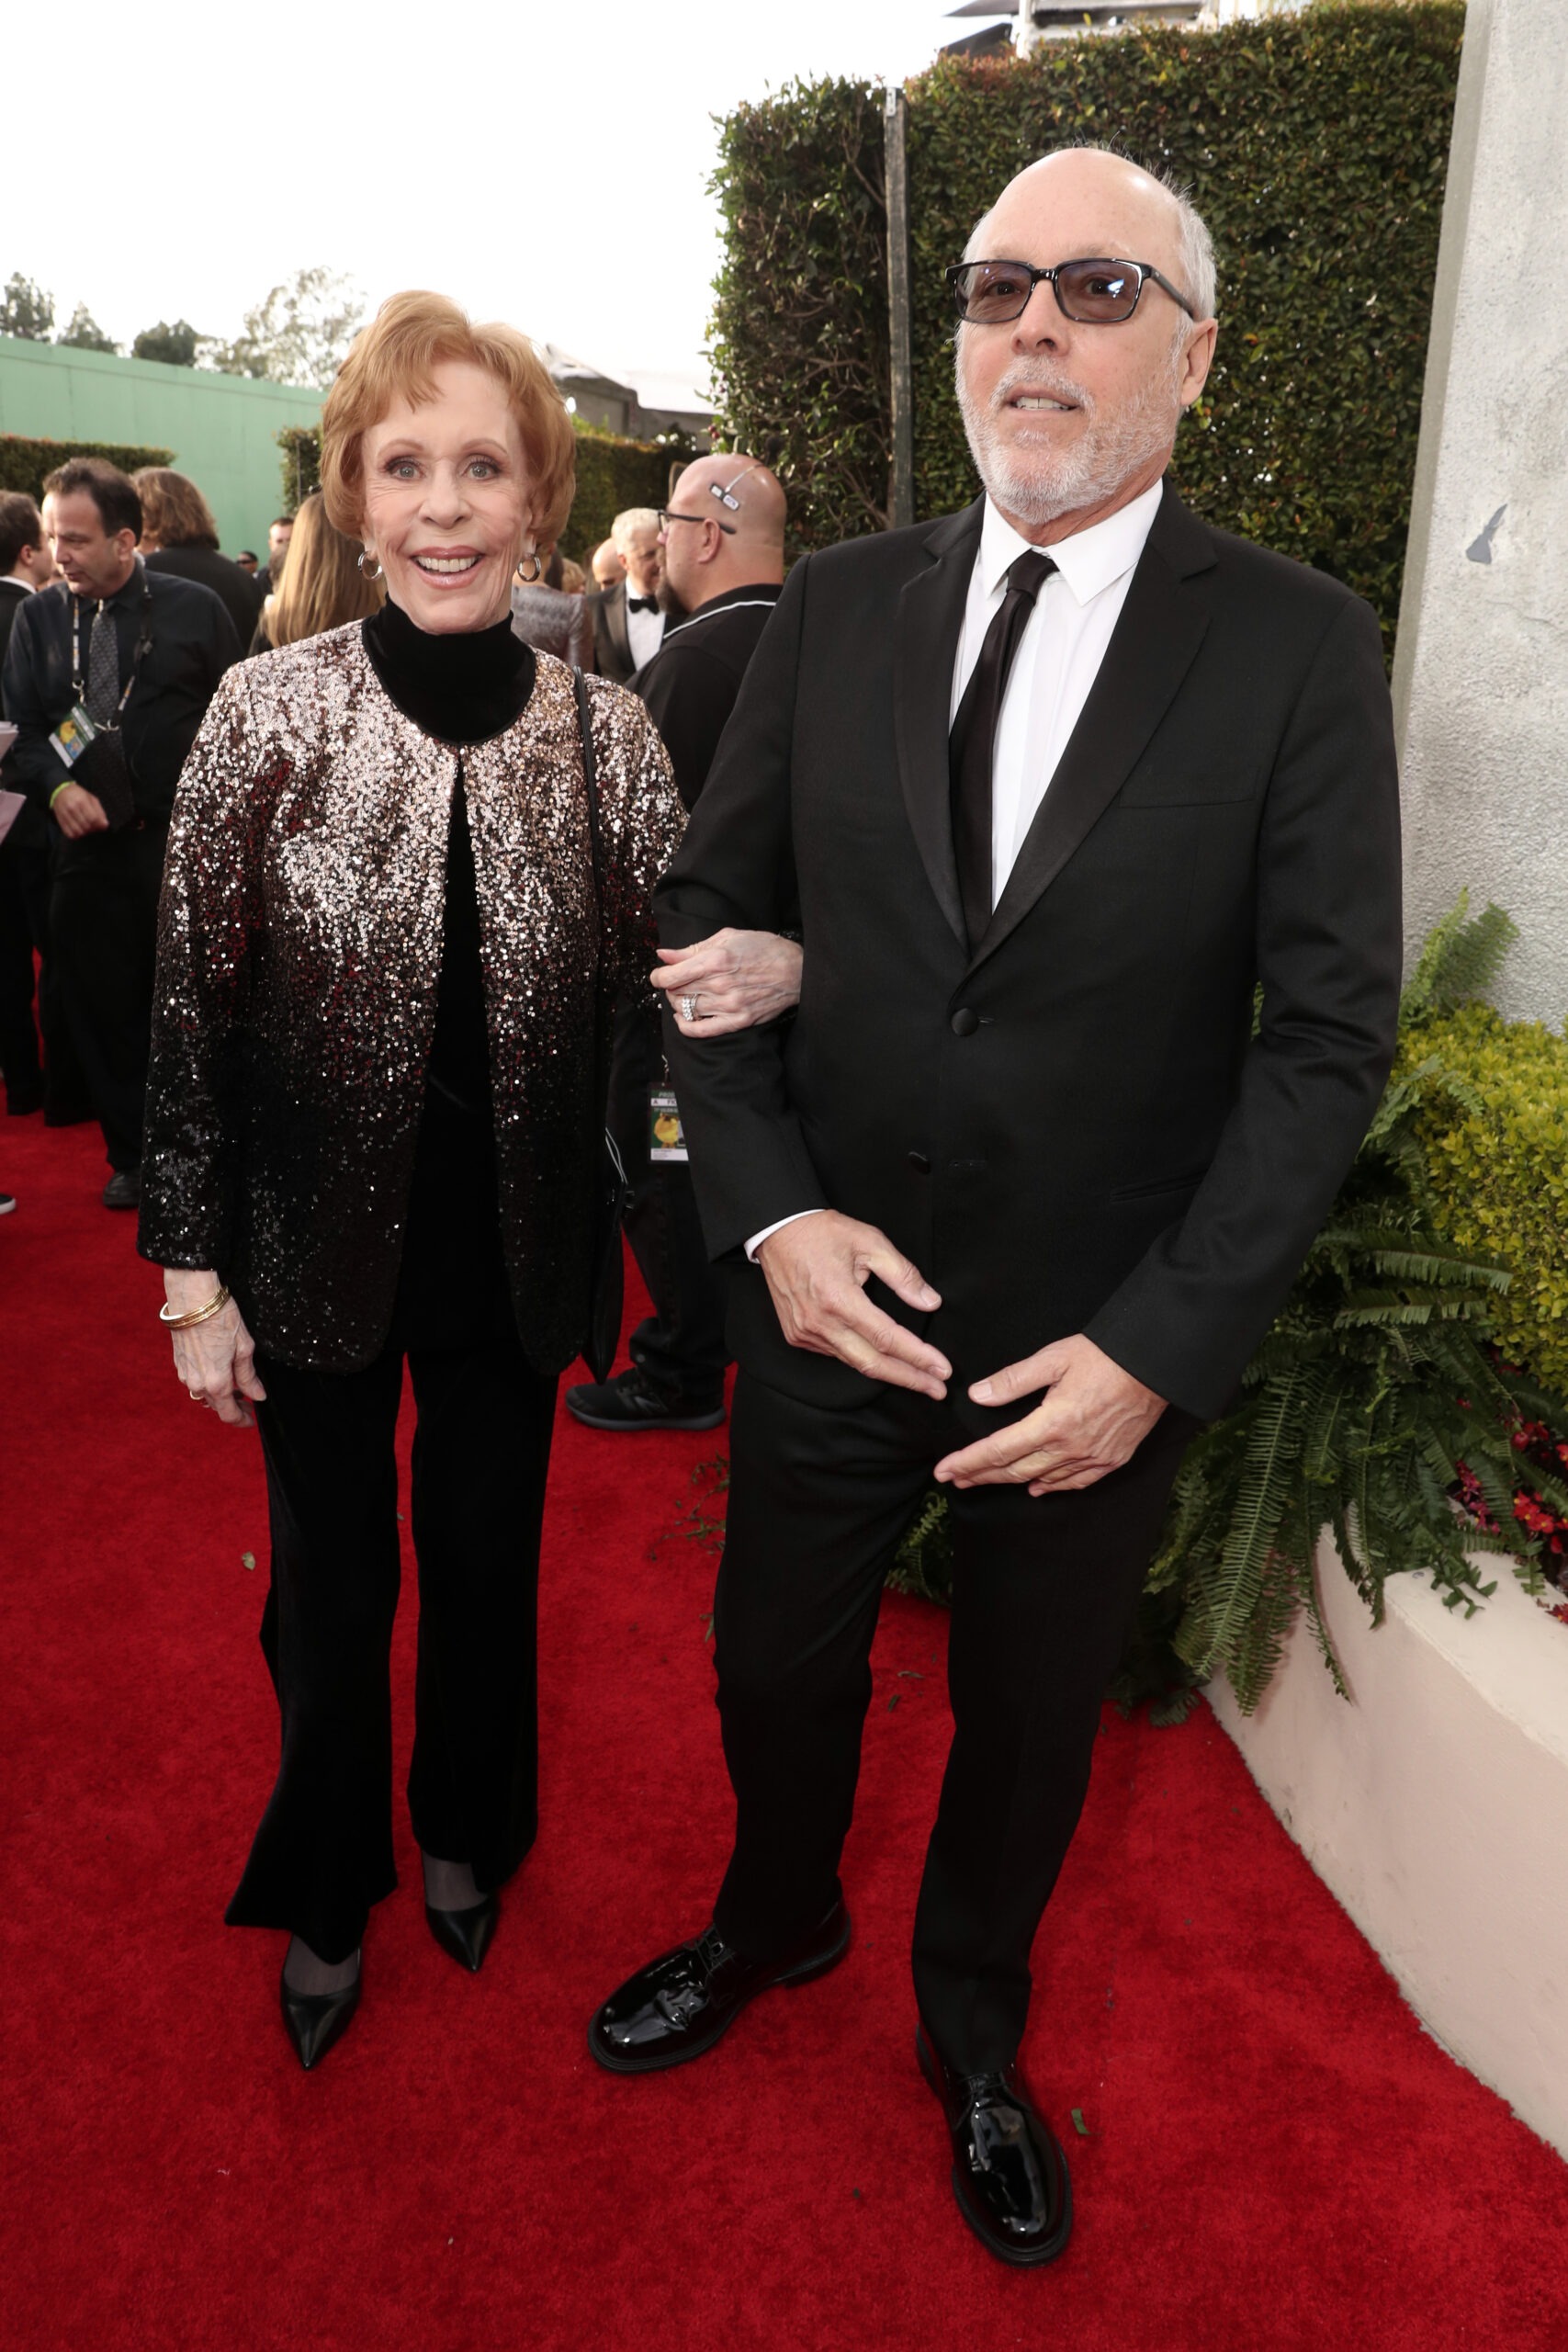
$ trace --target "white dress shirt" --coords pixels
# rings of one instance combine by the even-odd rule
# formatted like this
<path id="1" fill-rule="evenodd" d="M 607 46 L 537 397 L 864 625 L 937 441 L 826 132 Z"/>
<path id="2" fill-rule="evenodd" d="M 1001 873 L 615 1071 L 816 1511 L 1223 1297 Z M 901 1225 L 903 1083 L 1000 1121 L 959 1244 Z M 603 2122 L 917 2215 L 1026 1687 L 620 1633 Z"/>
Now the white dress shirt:
<path id="1" fill-rule="evenodd" d="M 635 612 L 630 609 L 630 599 L 637 594 L 628 577 L 626 585 L 627 603 L 626 617 L 627 634 L 631 658 L 635 667 L 639 670 L 660 650 L 665 628 L 665 616 L 661 611 Z"/>
<path id="2" fill-rule="evenodd" d="M 1043 582 L 1017 647 L 1003 698 L 993 758 L 993 905 L 997 903 L 1093 685 L 1158 508 L 1164 486 L 1159 481 L 1106 518 L 1046 548 L 1058 569 Z M 1006 572 L 1020 555 L 1039 551 L 1017 532 L 987 497 L 959 642 L 949 706 L 952 726 L 989 626 L 1006 594 Z M 800 1211 L 756 1233 L 745 1246 L 749 1259 L 773 1231 L 812 1211 Z"/>

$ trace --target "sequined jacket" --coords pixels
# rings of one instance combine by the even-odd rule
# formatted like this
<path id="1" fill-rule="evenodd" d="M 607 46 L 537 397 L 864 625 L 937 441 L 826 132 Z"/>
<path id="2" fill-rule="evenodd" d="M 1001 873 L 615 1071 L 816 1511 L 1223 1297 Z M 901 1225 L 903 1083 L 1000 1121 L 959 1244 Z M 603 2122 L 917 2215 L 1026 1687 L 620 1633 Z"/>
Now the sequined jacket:
<path id="1" fill-rule="evenodd" d="M 589 680 L 602 820 L 603 902 L 597 910 L 572 673 L 543 653 L 528 707 L 505 733 L 459 751 L 425 734 L 393 704 L 374 674 L 356 624 L 240 665 L 223 680 L 180 777 L 163 883 L 139 1248 L 163 1266 L 214 1267 L 235 1292 L 260 1347 L 292 1365 L 332 1372 L 363 1367 L 385 1343 L 392 1315 L 440 970 L 445 861 L 452 793 L 461 758 L 477 876 L 503 1241 L 520 1339 L 535 1369 L 548 1374 L 571 1361 L 586 1329 L 600 1115 L 593 1100 L 596 1049 L 616 993 L 638 987 L 652 962 L 651 890 L 680 838 L 683 817 L 660 741 L 635 696 L 599 679 Z"/>

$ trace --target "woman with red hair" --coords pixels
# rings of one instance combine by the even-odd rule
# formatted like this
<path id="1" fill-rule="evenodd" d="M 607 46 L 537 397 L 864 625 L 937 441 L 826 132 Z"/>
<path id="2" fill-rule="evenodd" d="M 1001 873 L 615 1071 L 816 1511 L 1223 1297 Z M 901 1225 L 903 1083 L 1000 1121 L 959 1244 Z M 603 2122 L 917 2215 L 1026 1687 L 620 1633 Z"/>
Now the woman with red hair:
<path id="1" fill-rule="evenodd" d="M 616 994 L 641 989 L 655 954 L 649 897 L 682 826 L 667 756 L 637 699 L 524 644 L 510 627 L 511 581 L 558 537 L 573 494 L 575 437 L 560 397 L 530 343 L 509 326 L 474 326 L 451 301 L 415 292 L 387 302 L 346 359 L 322 413 L 321 499 L 387 599 L 370 616 L 291 642 L 229 674 L 181 777 L 164 885 L 140 1248 L 163 1267 L 177 1371 L 191 1397 L 231 1425 L 259 1421 L 271 1510 L 272 1579 L 262 1634 L 283 1718 L 280 1770 L 227 1918 L 289 1933 L 280 1993 L 288 2032 L 307 2068 L 342 2034 L 360 1996 L 360 1947 L 370 1908 L 394 1888 L 388 1657 L 400 1575 L 394 1432 L 407 1361 L 417 1412 L 410 1513 L 421 1595 L 414 1747 L 408 1792 L 432 1933 L 466 1967 L 479 1968 L 497 1919 L 498 1894 L 531 1846 L 536 1825 L 536 1599 L 540 1524 L 558 1376 L 586 1337 L 597 1237 L 605 1029 Z"/>

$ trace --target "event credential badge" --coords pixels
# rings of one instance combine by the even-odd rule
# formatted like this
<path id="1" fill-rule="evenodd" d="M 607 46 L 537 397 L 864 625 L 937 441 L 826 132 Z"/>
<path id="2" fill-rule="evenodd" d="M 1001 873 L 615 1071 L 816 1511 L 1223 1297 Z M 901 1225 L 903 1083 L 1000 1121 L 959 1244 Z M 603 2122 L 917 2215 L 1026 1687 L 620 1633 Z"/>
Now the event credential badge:
<path id="1" fill-rule="evenodd" d="M 689 1158 L 676 1097 L 669 1088 L 653 1088 L 649 1093 L 649 1158 L 652 1162 L 687 1162 Z"/>
<path id="2" fill-rule="evenodd" d="M 49 738 L 50 743 L 68 770 L 73 767 L 100 730 L 81 704 L 76 704 Z"/>

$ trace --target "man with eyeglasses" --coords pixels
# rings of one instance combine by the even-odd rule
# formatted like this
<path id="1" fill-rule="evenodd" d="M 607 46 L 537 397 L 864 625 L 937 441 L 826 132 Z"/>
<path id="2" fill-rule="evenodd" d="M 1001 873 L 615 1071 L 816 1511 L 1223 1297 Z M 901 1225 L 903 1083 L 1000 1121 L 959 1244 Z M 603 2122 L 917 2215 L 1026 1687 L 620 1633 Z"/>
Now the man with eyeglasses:
<path id="1" fill-rule="evenodd" d="M 674 1097 L 669 1087 L 658 1021 L 629 1006 L 618 1016 L 609 1114 L 630 1182 L 625 1228 L 654 1306 L 631 1335 L 629 1368 L 604 1384 L 581 1384 L 567 1390 L 567 1408 L 588 1427 L 622 1434 L 654 1429 L 705 1430 L 721 1423 L 727 1363 L 724 1279 L 709 1265 Z M 660 648 L 633 682 L 668 749 L 683 803 L 694 807 L 784 577 L 784 492 L 762 462 L 731 453 L 701 458 L 684 470 L 659 519 L 664 598 L 670 616 Z M 784 939 L 748 941 L 745 971 L 736 969 L 733 937 L 721 933 L 689 956 L 670 960 L 655 978 L 690 1035 L 699 1022 L 723 1035 L 713 990 L 720 978 L 749 990 L 748 1018 L 762 1019 L 793 1004 L 798 992 L 799 949 Z"/>
<path id="2" fill-rule="evenodd" d="M 1337 582 L 1200 523 L 1165 479 L 1181 416 L 1201 395 L 1217 334 L 1211 241 L 1190 203 L 1115 155 L 1069 149 L 1011 181 L 953 270 L 957 393 L 984 493 L 964 514 L 808 556 L 793 570 L 660 900 L 666 944 L 777 923 L 798 903 L 806 963 L 793 1025 L 669 1042 L 710 1249 L 738 1264 L 729 1328 L 738 1355 L 727 1542 L 716 1604 L 717 1691 L 738 1834 L 709 1928 L 632 1976 L 594 2017 L 590 2047 L 606 2067 L 641 2073 L 711 2049 L 754 1996 L 831 1968 L 851 1939 L 838 1870 L 855 1787 L 877 1603 L 889 1559 L 933 1475 L 950 1496 L 953 1580 L 948 1677 L 955 1728 L 916 1911 L 917 2058 L 943 2110 L 959 2210 L 992 2254 L 1021 2266 L 1051 2261 L 1067 2243 L 1072 2203 L 1064 2154 L 1020 2069 L 1034 1938 L 1080 1814 L 1100 1715 L 1188 1438 L 1228 1405 L 1329 1207 L 1377 1103 L 1394 1050 L 1401 952 L 1397 791 L 1390 707 L 1376 616 Z"/>

